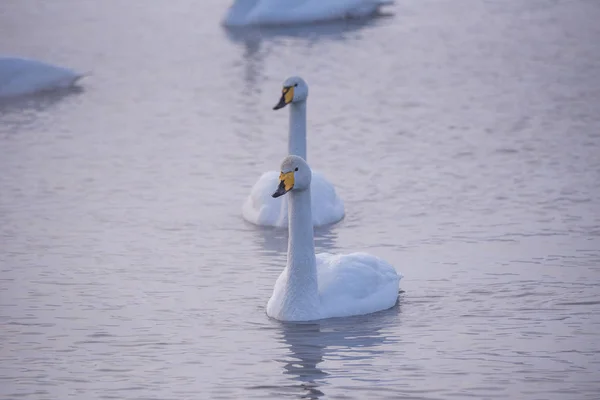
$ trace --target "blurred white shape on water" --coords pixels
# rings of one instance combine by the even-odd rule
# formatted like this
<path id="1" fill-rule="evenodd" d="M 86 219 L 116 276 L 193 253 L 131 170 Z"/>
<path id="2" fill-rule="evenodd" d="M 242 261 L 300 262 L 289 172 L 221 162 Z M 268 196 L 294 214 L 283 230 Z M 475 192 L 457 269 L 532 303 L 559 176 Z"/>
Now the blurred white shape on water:
<path id="1" fill-rule="evenodd" d="M 294 1 L 284 0 L 235 0 L 234 4 L 230 7 L 223 21 L 225 26 L 276 25 L 310 23 L 349 18 L 362 18 L 377 14 L 382 6 L 392 4 L 395 0 L 298 0 Z"/>
<path id="2" fill-rule="evenodd" d="M 52 65 L 41 61 L 16 57 L 0 56 L 0 98 L 16 96 L 51 90 L 66 88 L 73 86 L 84 75 L 68 68 Z"/>

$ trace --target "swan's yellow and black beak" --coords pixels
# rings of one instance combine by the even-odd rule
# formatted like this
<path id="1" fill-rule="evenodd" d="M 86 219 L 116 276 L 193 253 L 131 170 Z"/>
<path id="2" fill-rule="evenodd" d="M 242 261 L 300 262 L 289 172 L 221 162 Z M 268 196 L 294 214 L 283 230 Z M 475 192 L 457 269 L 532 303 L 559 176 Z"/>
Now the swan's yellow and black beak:
<path id="1" fill-rule="evenodd" d="M 294 170 L 286 173 L 281 172 L 279 178 L 280 182 L 278 187 L 276 191 L 272 195 L 273 199 L 279 197 L 283 195 L 292 189 L 294 185 Z"/>
<path id="2" fill-rule="evenodd" d="M 282 95 L 277 105 L 273 107 L 273 110 L 277 110 L 282 108 L 286 106 L 287 104 L 291 103 L 294 97 L 294 86 L 286 86 L 288 87 L 283 87 L 282 91 Z"/>

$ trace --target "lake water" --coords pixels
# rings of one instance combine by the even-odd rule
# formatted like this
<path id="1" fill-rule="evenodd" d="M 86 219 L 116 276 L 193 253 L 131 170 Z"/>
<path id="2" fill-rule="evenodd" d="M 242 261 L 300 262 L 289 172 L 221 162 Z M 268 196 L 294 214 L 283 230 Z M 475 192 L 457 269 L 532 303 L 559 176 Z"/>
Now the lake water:
<path id="1" fill-rule="evenodd" d="M 390 9 L 394 15 L 367 21 L 250 32 L 228 32 L 218 24 L 230 2 L 214 0 L 165 2 L 68 0 L 52 1 L 3 1 L 0 5 L 0 51 L 35 58 L 92 73 L 75 92 L 21 99 L 0 105 L 0 399 L 317 399 L 599 399 L 600 385 L 600 4 L 597 0 L 400 1 Z M 241 206 L 261 172 L 277 169 L 286 149 L 288 110 L 272 111 L 286 76 L 301 74 L 310 84 L 308 162 L 334 182 L 348 213 L 342 223 L 316 230 L 317 251 L 343 252 L 366 251 L 386 259 L 405 275 L 398 306 L 378 314 L 306 324 L 284 324 L 266 317 L 265 307 L 275 281 L 285 265 L 287 231 L 257 228 L 241 219 Z"/>

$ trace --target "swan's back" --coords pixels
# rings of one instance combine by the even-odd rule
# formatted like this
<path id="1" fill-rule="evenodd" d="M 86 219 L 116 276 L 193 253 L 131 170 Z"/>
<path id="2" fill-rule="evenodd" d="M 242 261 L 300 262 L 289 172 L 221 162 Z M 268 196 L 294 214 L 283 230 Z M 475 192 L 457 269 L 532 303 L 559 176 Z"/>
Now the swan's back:
<path id="1" fill-rule="evenodd" d="M 0 57 L 0 97 L 4 97 L 15 96 L 43 91 L 68 87 L 73 85 L 82 75 L 70 69 L 45 63 L 40 61 L 15 57 Z"/>
<path id="2" fill-rule="evenodd" d="M 366 253 L 355 253 L 340 255 L 322 253 L 317 255 L 318 283 L 322 314 L 322 318 L 337 317 L 366 314 L 390 308 L 395 305 L 398 297 L 399 282 L 402 277 L 392 266 L 382 259 Z"/>
<path id="3" fill-rule="evenodd" d="M 377 12 L 381 6 L 392 4 L 394 0 L 297 0 L 293 1 L 283 0 L 236 0 L 227 13 L 223 23 L 230 26 L 308 23 L 317 22 L 351 17 L 355 18 L 368 16 Z"/>

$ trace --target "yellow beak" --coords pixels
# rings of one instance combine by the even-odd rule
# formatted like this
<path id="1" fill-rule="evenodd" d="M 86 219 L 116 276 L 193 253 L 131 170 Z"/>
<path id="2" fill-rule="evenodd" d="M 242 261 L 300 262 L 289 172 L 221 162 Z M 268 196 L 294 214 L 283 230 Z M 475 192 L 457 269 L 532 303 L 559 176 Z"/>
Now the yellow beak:
<path id="1" fill-rule="evenodd" d="M 283 195 L 292 189 L 294 185 L 294 170 L 286 173 L 281 172 L 279 178 L 280 182 L 278 187 L 276 191 L 272 195 L 273 199 L 279 197 Z"/>
<path id="2" fill-rule="evenodd" d="M 287 86 L 289 87 L 284 87 L 282 90 L 282 95 L 278 103 L 273 109 L 276 110 L 280 109 L 284 107 L 288 104 L 292 102 L 294 97 L 294 87 L 292 86 Z"/>

